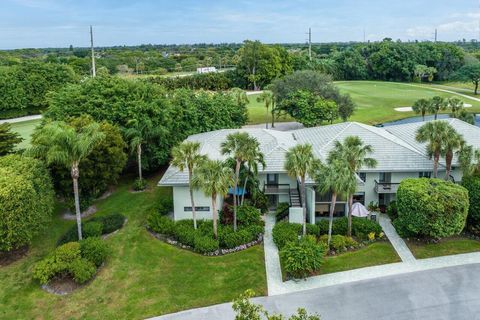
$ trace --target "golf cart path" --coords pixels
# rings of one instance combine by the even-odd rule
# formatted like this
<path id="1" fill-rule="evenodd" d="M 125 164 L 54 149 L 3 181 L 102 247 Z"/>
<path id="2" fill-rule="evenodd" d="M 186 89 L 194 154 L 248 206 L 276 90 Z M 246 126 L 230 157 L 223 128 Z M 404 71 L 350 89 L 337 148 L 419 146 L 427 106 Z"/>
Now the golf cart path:
<path id="1" fill-rule="evenodd" d="M 464 98 L 479 102 L 480 102 L 480 98 L 473 97 L 468 95 L 453 91 L 450 90 L 433 87 L 430 87 L 418 85 L 407 83 L 399 83 L 397 84 L 415 87 L 420 88 L 425 88 L 437 91 L 448 93 L 460 96 Z"/>
<path id="2" fill-rule="evenodd" d="M 42 115 L 29 115 L 31 116 L 26 116 L 22 117 L 7 119 L 0 119 L 0 124 L 7 123 L 15 123 L 28 121 L 33 120 L 41 119 L 42 117 Z"/>

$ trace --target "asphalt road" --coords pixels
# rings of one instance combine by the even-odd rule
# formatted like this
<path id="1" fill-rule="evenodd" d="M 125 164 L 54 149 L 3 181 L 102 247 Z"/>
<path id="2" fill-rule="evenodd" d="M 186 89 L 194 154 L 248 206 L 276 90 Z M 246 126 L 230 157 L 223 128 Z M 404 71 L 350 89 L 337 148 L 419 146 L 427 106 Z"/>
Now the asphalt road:
<path id="1" fill-rule="evenodd" d="M 480 319 L 480 264 L 473 264 L 411 273 L 339 285 L 323 288 L 282 295 L 257 298 L 253 300 L 257 303 L 262 303 L 267 310 L 286 315 L 293 314 L 298 307 L 305 307 L 309 313 L 318 313 L 322 320 L 370 320 L 374 319 L 405 320 L 420 319 L 424 320 L 435 319 L 469 320 Z M 222 304 L 206 308 L 196 309 L 155 318 L 159 320 L 181 320 L 186 319 L 207 320 L 234 319 L 234 315 L 231 309 L 231 304 Z"/>

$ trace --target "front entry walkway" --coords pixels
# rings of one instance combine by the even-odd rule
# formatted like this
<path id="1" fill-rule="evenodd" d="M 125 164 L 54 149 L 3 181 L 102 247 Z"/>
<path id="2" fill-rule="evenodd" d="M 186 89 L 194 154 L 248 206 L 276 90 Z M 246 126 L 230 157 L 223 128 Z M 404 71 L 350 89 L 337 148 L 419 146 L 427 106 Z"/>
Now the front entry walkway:
<path id="1" fill-rule="evenodd" d="M 390 242 L 403 262 L 413 262 L 416 260 L 412 253 L 409 249 L 405 242 L 397 233 L 391 222 L 390 218 L 386 215 L 381 215 L 379 219 L 379 223 Z"/>

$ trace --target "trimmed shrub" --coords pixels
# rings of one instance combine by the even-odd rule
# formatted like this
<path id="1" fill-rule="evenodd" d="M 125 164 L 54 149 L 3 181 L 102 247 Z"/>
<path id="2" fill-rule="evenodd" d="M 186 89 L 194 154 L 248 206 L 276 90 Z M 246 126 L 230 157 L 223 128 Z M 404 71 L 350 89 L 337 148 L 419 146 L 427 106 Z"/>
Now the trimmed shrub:
<path id="1" fill-rule="evenodd" d="M 9 155 L 0 158 L 0 251 L 9 251 L 30 244 L 34 236 L 46 226 L 51 218 L 54 206 L 54 196 L 53 185 L 48 171 L 46 167 L 41 161 L 31 158 L 18 155 Z"/>
<path id="2" fill-rule="evenodd" d="M 329 223 L 328 219 L 322 219 L 317 222 L 316 223 L 316 224 L 319 229 L 319 235 L 323 235 L 328 234 L 329 224 Z M 333 231 L 333 226 L 332 229 Z"/>
<path id="3" fill-rule="evenodd" d="M 84 224 L 82 228 L 82 236 L 85 238 L 94 237 L 98 237 L 102 235 L 103 225 L 99 222 L 93 222 L 89 221 L 89 222 Z"/>
<path id="4" fill-rule="evenodd" d="M 80 244 L 80 248 L 81 256 L 87 260 L 92 262 L 98 267 L 105 261 L 107 257 L 109 252 L 108 245 L 103 241 L 99 238 L 89 238 L 83 240 L 79 242 Z"/>
<path id="5" fill-rule="evenodd" d="M 73 278 L 76 283 L 82 284 L 86 282 L 91 279 L 95 275 L 96 269 L 95 264 L 92 262 L 86 259 L 81 258 L 73 261 L 69 266 L 69 272 Z"/>
<path id="6" fill-rule="evenodd" d="M 438 179 L 421 179 L 406 179 L 401 182 L 397 194 L 398 218 L 394 221 L 394 225 L 400 235 L 404 237 L 413 236 L 418 236 L 438 239 L 458 234 L 464 229 L 468 212 L 469 206 L 468 190 L 461 186 L 453 183 Z"/>
<path id="7" fill-rule="evenodd" d="M 293 242 L 297 240 L 300 234 L 301 234 L 302 228 L 301 224 L 297 224 L 285 222 L 281 222 L 277 223 L 274 227 L 272 231 L 273 240 L 274 242 L 280 250 L 289 242 Z"/>
<path id="8" fill-rule="evenodd" d="M 330 244 L 331 248 L 337 252 L 341 252 L 346 250 L 346 237 L 341 235 L 333 235 L 331 239 L 331 243 Z"/>
<path id="9" fill-rule="evenodd" d="M 164 215 L 168 215 L 172 210 L 173 212 L 173 199 L 171 198 L 163 198 L 159 201 L 158 206 L 158 208 L 157 209 L 159 214 Z"/>
<path id="10" fill-rule="evenodd" d="M 219 246 L 219 241 L 213 238 L 208 236 L 204 236 L 200 234 L 196 234 L 194 237 L 194 250 L 201 253 L 209 253 L 218 250 Z"/>
<path id="11" fill-rule="evenodd" d="M 398 214 L 397 205 L 396 201 L 391 201 L 386 210 L 387 215 L 389 216 L 392 221 L 393 221 L 398 218 Z"/>
<path id="12" fill-rule="evenodd" d="M 253 225 L 257 225 L 261 223 L 260 211 L 256 208 L 252 206 L 244 205 L 243 206 L 239 206 L 237 212 L 237 221 L 239 225 L 248 226 Z"/>
<path id="13" fill-rule="evenodd" d="M 258 236 L 263 233 L 264 233 L 264 227 L 260 225 L 252 225 L 250 226 L 245 229 L 246 231 L 247 229 L 251 236 L 251 240 L 249 241 L 257 240 Z"/>
<path id="14" fill-rule="evenodd" d="M 174 232 L 174 237 L 181 243 L 189 246 L 194 247 L 194 244 L 195 230 L 193 227 L 193 222 L 190 220 L 180 220 L 182 221 L 178 221 L 175 223 Z"/>
<path id="15" fill-rule="evenodd" d="M 117 213 L 114 213 L 106 215 L 103 216 L 95 217 L 88 221 L 89 222 L 98 222 L 102 224 L 102 234 L 108 234 L 113 232 L 123 227 L 124 221 L 125 223 L 125 218 L 126 217 L 121 214 Z"/>
<path id="16" fill-rule="evenodd" d="M 462 182 L 462 186 L 468 190 L 469 200 L 468 222 L 469 226 L 473 227 L 478 229 L 480 224 L 480 176 L 469 176 L 467 177 L 463 177 Z"/>
<path id="17" fill-rule="evenodd" d="M 252 234 L 246 229 L 237 230 L 237 232 L 233 232 L 233 229 L 230 230 L 226 232 L 222 230 L 223 231 L 221 235 L 221 241 L 222 247 L 230 249 L 241 245 L 250 242 L 252 237 Z"/>
<path id="18" fill-rule="evenodd" d="M 69 273 L 69 268 L 72 262 L 81 258 L 80 253 L 80 244 L 77 242 L 69 242 L 59 247 L 51 254 L 39 262 L 34 266 L 33 273 L 34 278 L 38 280 L 41 284 L 45 284 L 49 282 L 52 278 L 58 274 L 65 274 Z"/>
<path id="19" fill-rule="evenodd" d="M 139 178 L 135 180 L 132 187 L 134 191 L 142 191 L 146 189 L 147 185 L 147 181 L 144 179 L 139 179 Z"/>
<path id="20" fill-rule="evenodd" d="M 318 244 L 315 237 L 310 235 L 306 236 L 291 242 L 288 242 L 280 251 L 280 255 L 284 269 L 288 274 L 296 278 L 303 278 L 319 270 L 323 261 L 326 250 L 322 244 Z"/>
<path id="21" fill-rule="evenodd" d="M 352 234 L 356 237 L 365 240 L 368 238 L 368 234 L 372 232 L 378 235 L 382 232 L 382 228 L 377 222 L 364 218 L 352 217 Z M 343 217 L 341 218 L 334 219 L 332 227 L 332 235 L 342 235 L 346 236 L 348 229 L 348 217 Z M 318 229 L 319 235 L 328 234 L 328 228 L 329 222 L 327 219 L 323 219 L 316 223 Z"/>
<path id="22" fill-rule="evenodd" d="M 168 217 L 167 216 L 163 216 L 154 211 L 152 211 L 147 218 L 147 224 L 150 229 L 155 232 L 161 234 L 165 235 L 170 236 L 174 235 L 175 225 L 174 221 Z"/>

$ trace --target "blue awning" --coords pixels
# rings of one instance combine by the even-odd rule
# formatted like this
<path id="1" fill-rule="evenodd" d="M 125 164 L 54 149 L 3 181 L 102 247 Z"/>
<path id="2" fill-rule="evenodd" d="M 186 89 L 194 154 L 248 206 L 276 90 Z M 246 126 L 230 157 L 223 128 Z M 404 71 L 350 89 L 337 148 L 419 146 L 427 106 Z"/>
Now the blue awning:
<path id="1" fill-rule="evenodd" d="M 239 196 L 243 195 L 244 191 L 244 188 L 238 187 L 237 190 L 237 194 L 235 195 Z M 228 193 L 229 194 L 233 195 L 234 193 L 234 188 L 232 187 L 230 187 Z M 246 190 L 245 193 L 246 194 L 247 194 Z"/>

